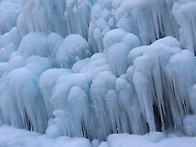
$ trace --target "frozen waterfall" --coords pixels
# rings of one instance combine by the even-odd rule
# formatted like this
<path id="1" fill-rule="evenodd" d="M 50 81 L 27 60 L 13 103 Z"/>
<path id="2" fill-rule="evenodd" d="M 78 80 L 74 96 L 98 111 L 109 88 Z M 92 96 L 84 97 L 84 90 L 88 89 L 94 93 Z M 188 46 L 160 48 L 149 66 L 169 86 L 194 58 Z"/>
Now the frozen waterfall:
<path id="1" fill-rule="evenodd" d="M 124 133 L 143 134 L 148 132 L 159 131 L 164 132 L 172 128 L 176 131 L 185 132 L 188 136 L 196 135 L 196 131 L 191 128 L 196 128 L 196 57 L 196 0 L 80 0 L 0 0 L 0 123 L 43 133 L 52 137 L 64 136 L 79 137 L 83 136 L 90 139 L 105 140 L 111 133 Z"/>

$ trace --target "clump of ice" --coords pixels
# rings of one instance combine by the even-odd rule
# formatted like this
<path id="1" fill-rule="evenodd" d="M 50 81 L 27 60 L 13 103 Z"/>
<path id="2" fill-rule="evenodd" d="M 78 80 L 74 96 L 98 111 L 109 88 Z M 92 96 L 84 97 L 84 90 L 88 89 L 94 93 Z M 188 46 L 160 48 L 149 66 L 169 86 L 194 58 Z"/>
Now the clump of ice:
<path id="1" fill-rule="evenodd" d="M 32 56 L 26 59 L 19 57 L 13 57 L 12 61 L 8 61 L 8 68 L 4 76 L 5 80 L 1 84 L 0 89 L 4 91 L 1 95 L 2 97 L 1 101 L 2 101 L 1 105 L 2 117 L 3 121 L 8 124 L 23 128 L 40 132 L 45 132 L 46 127 L 48 118 L 46 114 L 45 106 L 44 105 L 42 96 L 38 87 L 38 83 L 39 77 L 43 71 L 51 67 L 49 59 L 45 59 L 37 56 Z"/>
<path id="2" fill-rule="evenodd" d="M 16 27 L 17 16 L 18 18 L 19 12 L 19 5 L 18 1 L 2 1 L 0 5 L 0 13 L 1 11 L 0 16 L 0 34 L 3 34 L 10 31 L 15 25 Z"/>
<path id="3" fill-rule="evenodd" d="M 24 57 L 20 56 L 14 56 L 16 57 L 12 57 L 8 62 L 8 66 L 7 64 L 6 71 L 7 73 L 13 70 L 24 66 L 25 65 L 25 61 Z"/>
<path id="4" fill-rule="evenodd" d="M 196 115 L 187 115 L 184 119 L 183 124 L 185 133 L 190 136 L 196 136 L 196 124 L 195 123 L 196 119 Z"/>
<path id="5" fill-rule="evenodd" d="M 165 134 L 161 132 L 150 132 L 148 135 L 148 136 L 150 140 L 151 141 L 156 143 L 159 142 L 159 141 L 164 139 L 165 137 L 166 139 L 166 134 Z"/>
<path id="6" fill-rule="evenodd" d="M 181 42 L 186 48 L 190 50 L 195 54 L 196 43 L 195 38 L 196 34 L 195 25 L 195 18 L 196 12 L 194 8 L 195 8 L 196 4 L 196 2 L 191 0 L 189 1 L 185 1 L 183 0 L 178 2 L 178 1 L 174 3 L 173 10 L 173 14 L 176 20 L 180 27 L 179 31 L 180 33 L 180 37 L 179 37 Z"/>
<path id="7" fill-rule="evenodd" d="M 54 109 L 51 103 L 52 91 L 59 76 L 63 74 L 66 71 L 63 69 L 49 69 L 45 71 L 40 77 L 40 83 L 39 83 L 43 96 L 46 108 L 47 113 L 49 118 L 52 118 L 53 117 L 53 113 Z"/>
<path id="8" fill-rule="evenodd" d="M 91 9 L 91 1 L 87 0 L 82 1 L 78 0 L 56 1 L 53 0 L 49 2 L 44 0 L 37 0 L 36 2 L 33 0 L 24 0 L 20 2 L 21 11 L 20 9 L 21 13 L 17 21 L 17 25 L 20 31 L 23 36 L 27 34 L 29 32 L 39 32 L 48 33 L 55 32 L 62 35 L 63 36 L 65 36 L 69 34 L 77 33 L 81 35 L 86 38 L 88 37 L 88 26 L 90 17 L 89 13 Z"/>
<path id="9" fill-rule="evenodd" d="M 113 30 L 108 32 L 103 39 L 104 49 L 105 52 L 107 56 L 108 62 L 109 63 L 111 67 L 113 72 L 118 76 L 125 73 L 128 67 L 128 61 L 127 56 L 128 58 L 128 53 L 134 48 L 140 46 L 141 44 L 140 40 L 134 34 L 128 33 L 121 29 L 115 29 Z"/>
<path id="10" fill-rule="evenodd" d="M 170 7 L 171 7 L 170 3 L 164 0 L 161 0 L 157 1 L 151 0 L 147 2 L 143 0 L 133 1 L 135 0 L 124 0 L 126 1 L 122 1 L 120 7 L 117 8 L 115 15 L 116 23 L 118 28 L 122 28 L 123 29 L 127 32 L 131 32 L 137 35 L 141 40 L 143 44 L 149 44 L 156 40 L 161 38 L 165 36 L 171 35 L 175 36 L 178 32 L 177 31 L 175 22 L 172 22 L 173 16 L 172 16 Z"/>
<path id="11" fill-rule="evenodd" d="M 89 27 L 89 35 L 88 37 L 89 43 L 94 53 L 95 52 L 102 52 L 104 48 L 103 45 L 103 38 L 106 34 L 109 31 L 115 28 L 116 28 L 116 23 L 114 17 L 112 13 L 112 5 L 109 5 L 109 7 L 105 7 L 103 6 L 107 6 L 113 2 L 110 1 L 102 1 L 98 3 L 96 3 L 94 4 L 91 11 L 91 17 Z"/>
<path id="12" fill-rule="evenodd" d="M 48 54 L 49 60 L 50 58 L 52 63 L 55 67 L 56 65 L 56 54 L 60 46 L 62 45 L 64 38 L 60 35 L 56 33 L 50 33 L 47 37 L 47 42 Z"/>
<path id="13" fill-rule="evenodd" d="M 37 55 L 42 57 L 46 57 L 48 53 L 47 42 L 46 36 L 45 34 L 37 33 L 30 33 L 23 37 L 23 38 L 18 49 L 18 51 L 22 56 L 27 57 L 34 55 Z"/>
<path id="14" fill-rule="evenodd" d="M 13 52 L 17 50 L 17 47 L 12 43 L 9 44 L 5 46 L 0 49 L 0 62 L 7 62 L 12 54 Z"/>
<path id="15" fill-rule="evenodd" d="M 21 36 L 17 28 L 18 27 L 13 27 L 9 32 L 5 33 L 2 35 L 0 35 L 0 46 L 1 48 L 11 43 L 13 43 L 17 48 L 19 45 L 21 40 Z"/>
<path id="16" fill-rule="evenodd" d="M 56 63 L 61 67 L 66 68 L 70 68 L 74 65 L 73 64 L 80 60 L 90 56 L 91 54 L 88 43 L 87 42 L 83 37 L 77 34 L 70 34 L 72 35 L 68 35 L 64 40 L 62 44 L 59 48 L 56 54 Z"/>

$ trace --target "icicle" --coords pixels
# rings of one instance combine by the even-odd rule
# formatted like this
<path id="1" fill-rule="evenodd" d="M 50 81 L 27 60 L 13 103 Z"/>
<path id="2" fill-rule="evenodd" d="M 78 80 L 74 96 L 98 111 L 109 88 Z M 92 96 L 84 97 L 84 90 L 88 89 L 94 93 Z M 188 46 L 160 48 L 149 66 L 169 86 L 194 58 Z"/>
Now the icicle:
<path id="1" fill-rule="evenodd" d="M 111 73 L 107 71 L 106 71 L 97 75 L 95 79 L 93 81 L 90 89 L 91 95 L 91 99 L 93 107 L 94 115 L 95 115 L 94 118 L 96 123 L 94 127 L 100 128 L 96 131 L 97 138 L 103 140 L 107 135 L 111 133 L 110 130 L 111 129 L 109 125 L 107 114 L 107 108 L 105 102 L 105 98 L 108 90 L 113 89 L 114 87 L 115 80 L 115 76 Z"/>
<path id="2" fill-rule="evenodd" d="M 195 24 L 196 18 L 196 12 L 195 8 L 196 6 L 196 2 L 194 1 L 186 1 L 180 0 L 179 2 L 175 2 L 173 6 L 173 14 L 177 22 L 180 27 L 179 32 L 180 30 L 180 40 L 181 42 L 184 46 L 195 54 L 196 54 L 196 39 L 195 41 L 196 33 L 196 27 L 195 29 L 196 23 Z"/>
<path id="3" fill-rule="evenodd" d="M 132 1 L 128 0 L 122 2 L 120 6 L 117 10 L 115 14 L 115 18 L 117 23 L 117 27 L 120 28 L 124 29 L 126 32 L 130 32 L 136 34 L 141 40 L 143 44 L 150 44 L 154 41 L 168 35 L 176 36 L 178 31 L 174 32 L 176 29 L 175 21 L 174 24 L 172 21 L 173 17 L 171 11 L 172 10 L 167 8 L 169 7 L 167 4 L 165 0 L 151 0 L 147 2 L 143 0 L 137 0 L 139 1 L 131 0 Z"/>
<path id="4" fill-rule="evenodd" d="M 189 106 L 190 102 L 188 96 L 188 91 L 191 87 L 194 81 L 194 77 L 193 75 L 195 68 L 193 68 L 195 64 L 195 58 L 192 53 L 186 50 L 185 52 L 185 50 L 180 53 L 173 55 L 169 61 L 167 66 L 166 67 L 166 78 L 168 86 L 167 90 L 168 100 L 173 107 L 170 107 L 176 131 L 177 130 L 182 130 L 182 121 L 187 114 L 189 114 L 190 110 L 191 107 Z"/>
<path id="5" fill-rule="evenodd" d="M 170 109 L 168 108 L 164 108 L 171 104 L 164 104 L 168 101 L 166 96 L 168 92 L 167 85 L 165 85 L 165 76 L 164 69 L 171 56 L 176 53 L 180 52 L 179 46 L 180 46 L 178 42 L 174 39 L 170 37 L 167 37 L 154 43 L 150 46 L 145 46 L 136 48 L 132 50 L 129 54 L 129 63 L 134 65 L 128 69 L 128 76 L 129 81 L 133 81 L 133 84 L 139 100 L 140 106 L 141 104 L 142 112 L 144 117 L 148 123 L 150 131 L 155 131 L 158 129 L 165 130 L 165 123 L 164 121 L 167 116 L 165 109 Z M 171 43 L 170 40 L 174 40 Z M 129 79 L 129 77 L 133 79 Z M 180 102 L 183 103 L 183 101 Z"/>
<path id="6" fill-rule="evenodd" d="M 73 86 L 70 90 L 68 98 L 68 105 L 70 113 L 70 124 L 72 124 L 70 127 L 71 136 L 75 136 L 82 137 L 80 136 L 88 137 L 89 134 L 90 136 L 89 123 L 90 123 L 89 120 L 90 109 L 89 100 L 87 95 L 85 91 L 84 91 L 80 88 L 76 86 Z"/>
<path id="7" fill-rule="evenodd" d="M 52 91 L 59 76 L 63 74 L 66 71 L 63 69 L 48 69 L 50 70 L 46 70 L 40 77 L 40 88 L 42 92 L 46 108 L 48 116 L 48 118 L 52 118 L 53 116 L 53 111 L 54 111 L 53 107 L 51 103 Z"/>

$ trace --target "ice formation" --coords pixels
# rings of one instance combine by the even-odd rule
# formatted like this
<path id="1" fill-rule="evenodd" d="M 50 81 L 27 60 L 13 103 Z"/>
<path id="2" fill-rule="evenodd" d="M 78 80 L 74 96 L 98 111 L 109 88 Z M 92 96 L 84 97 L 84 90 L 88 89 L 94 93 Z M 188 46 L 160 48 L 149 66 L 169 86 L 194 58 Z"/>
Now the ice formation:
<path id="1" fill-rule="evenodd" d="M 181 131 L 191 136 L 196 134 L 195 130 L 196 102 L 196 60 L 195 56 L 196 48 L 196 29 L 195 25 L 196 19 L 196 0 L 112 0 L 29 0 L 0 0 L 0 121 L 5 124 L 46 134 L 51 137 L 65 136 L 78 137 L 83 136 L 87 138 L 103 140 L 113 133 L 124 133 L 143 134 L 149 132 L 160 131 L 164 132 L 173 127 L 175 131 Z"/>

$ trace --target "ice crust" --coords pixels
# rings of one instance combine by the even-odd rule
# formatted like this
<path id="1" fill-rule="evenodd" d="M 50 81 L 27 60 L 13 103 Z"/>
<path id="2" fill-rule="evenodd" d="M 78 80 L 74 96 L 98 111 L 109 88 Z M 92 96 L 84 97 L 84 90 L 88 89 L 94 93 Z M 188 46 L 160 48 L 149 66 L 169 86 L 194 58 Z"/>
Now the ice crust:
<path id="1" fill-rule="evenodd" d="M 196 0 L 151 0 L 147 1 L 142 0 L 45 0 L 0 0 L 0 123 L 43 133 L 50 137 L 68 136 L 75 137 L 84 137 L 91 139 L 105 140 L 111 133 L 123 133 L 144 134 L 150 132 L 155 142 L 160 138 L 154 138 L 153 132 L 159 131 L 164 132 L 173 127 L 176 132 L 183 132 L 191 136 L 196 135 L 195 129 L 196 101 L 196 61 L 195 57 L 196 41 L 196 8 Z M 108 146 L 103 141 L 99 146 Z M 165 136 L 162 134 L 156 135 L 161 138 Z"/>

